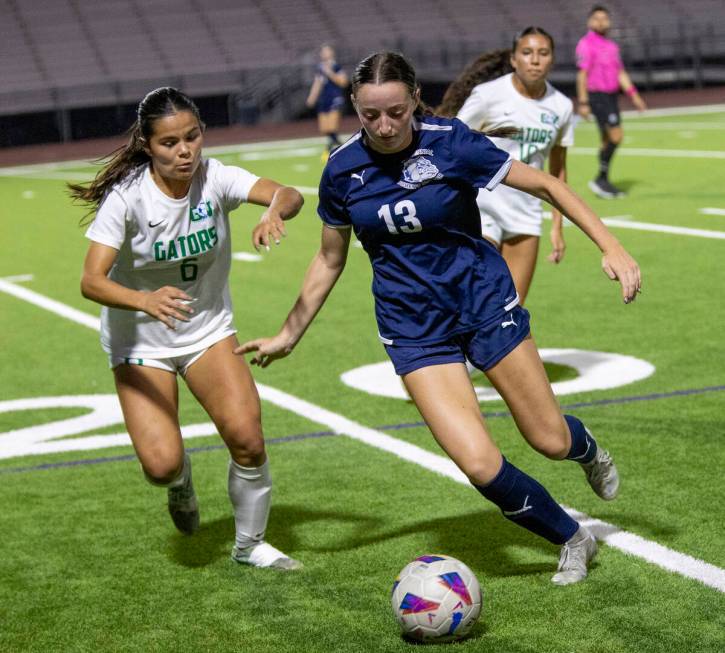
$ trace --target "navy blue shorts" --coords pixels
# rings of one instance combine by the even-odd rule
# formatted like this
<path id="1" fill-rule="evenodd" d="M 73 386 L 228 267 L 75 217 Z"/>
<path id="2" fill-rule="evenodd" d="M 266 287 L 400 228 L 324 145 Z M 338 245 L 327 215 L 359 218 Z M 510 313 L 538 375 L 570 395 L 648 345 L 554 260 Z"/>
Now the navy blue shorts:
<path id="1" fill-rule="evenodd" d="M 324 96 L 319 99 L 316 105 L 316 109 L 317 113 L 327 113 L 333 111 L 342 111 L 345 104 L 345 98 L 341 95 L 335 95 L 331 97 L 326 97 Z"/>
<path id="2" fill-rule="evenodd" d="M 530 334 L 529 312 L 521 306 L 516 306 L 498 321 L 474 331 L 454 336 L 448 340 L 435 345 L 419 346 L 407 346 L 385 345 L 386 350 L 394 366 L 396 374 L 401 376 L 427 366 L 451 363 L 464 363 L 467 358 L 476 368 L 484 371 L 492 367 L 508 354 Z"/>

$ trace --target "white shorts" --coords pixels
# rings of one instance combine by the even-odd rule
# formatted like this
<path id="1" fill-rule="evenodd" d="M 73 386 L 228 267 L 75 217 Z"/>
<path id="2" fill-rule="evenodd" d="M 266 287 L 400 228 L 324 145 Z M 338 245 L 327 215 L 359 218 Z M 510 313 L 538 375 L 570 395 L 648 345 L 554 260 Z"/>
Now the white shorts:
<path id="1" fill-rule="evenodd" d="M 190 366 L 198 360 L 210 348 L 222 340 L 236 333 L 236 329 L 223 329 L 218 332 L 216 336 L 211 339 L 207 346 L 199 350 L 172 357 L 152 358 L 125 357 L 120 355 L 108 354 L 109 366 L 112 370 L 122 364 L 137 365 L 161 369 L 173 373 L 179 373 L 184 378 Z"/>
<path id="2" fill-rule="evenodd" d="M 136 365 L 150 367 L 164 370 L 173 373 L 178 373 L 183 377 L 187 374 L 188 368 L 202 356 L 210 347 L 202 349 L 202 350 L 179 356 L 166 358 L 132 358 L 112 355 L 108 354 L 109 366 L 112 370 L 123 364 Z"/>
<path id="3" fill-rule="evenodd" d="M 531 219 L 519 219 L 515 223 L 504 220 L 500 220 L 494 219 L 491 215 L 481 212 L 482 235 L 500 245 L 501 243 L 514 237 L 522 235 L 541 236 L 541 220 Z"/>

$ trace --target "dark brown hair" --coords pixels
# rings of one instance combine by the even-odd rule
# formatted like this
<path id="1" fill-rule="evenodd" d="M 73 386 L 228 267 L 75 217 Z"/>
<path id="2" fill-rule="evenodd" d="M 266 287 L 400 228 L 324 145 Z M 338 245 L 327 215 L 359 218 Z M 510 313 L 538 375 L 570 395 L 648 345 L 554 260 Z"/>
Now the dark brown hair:
<path id="1" fill-rule="evenodd" d="M 475 86 L 502 76 L 513 71 L 510 60 L 521 39 L 532 34 L 542 35 L 549 40 L 553 52 L 554 50 L 554 41 L 552 36 L 542 28 L 530 25 L 515 36 L 510 49 L 500 49 L 487 52 L 481 55 L 465 68 L 456 80 L 450 84 L 445 93 L 441 103 L 436 110 L 437 115 L 449 117 L 455 117 Z"/>
<path id="2" fill-rule="evenodd" d="M 136 121 L 127 132 L 129 138 L 127 143 L 99 161 L 106 163 L 89 184 L 68 184 L 69 193 L 72 198 L 89 206 L 89 212 L 81 221 L 82 225 L 90 215 L 95 212 L 111 188 L 122 181 L 133 171 L 150 160 L 149 155 L 143 149 L 153 134 L 155 120 L 184 111 L 190 111 L 197 119 L 201 128 L 204 128 L 197 106 L 188 96 L 172 87 L 162 87 L 149 92 L 138 105 Z"/>
<path id="3" fill-rule="evenodd" d="M 354 97 L 361 85 L 370 83 L 378 85 L 392 81 L 404 83 L 411 97 L 415 97 L 416 92 L 420 88 L 414 68 L 402 54 L 391 51 L 380 51 L 370 55 L 358 63 L 351 78 L 351 89 Z M 427 115 L 432 114 L 431 110 L 420 100 L 414 112 L 419 115 L 423 114 Z"/>

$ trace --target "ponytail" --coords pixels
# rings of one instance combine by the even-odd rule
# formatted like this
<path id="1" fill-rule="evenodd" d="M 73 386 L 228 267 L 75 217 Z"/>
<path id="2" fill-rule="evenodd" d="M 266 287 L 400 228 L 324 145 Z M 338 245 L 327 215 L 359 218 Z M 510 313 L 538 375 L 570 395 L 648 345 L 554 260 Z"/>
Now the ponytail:
<path id="1" fill-rule="evenodd" d="M 464 69 L 457 79 L 448 86 L 441 103 L 436 110 L 437 114 L 446 117 L 455 117 L 476 85 L 495 79 L 513 71 L 510 63 L 511 49 L 499 49 L 481 55 Z"/>

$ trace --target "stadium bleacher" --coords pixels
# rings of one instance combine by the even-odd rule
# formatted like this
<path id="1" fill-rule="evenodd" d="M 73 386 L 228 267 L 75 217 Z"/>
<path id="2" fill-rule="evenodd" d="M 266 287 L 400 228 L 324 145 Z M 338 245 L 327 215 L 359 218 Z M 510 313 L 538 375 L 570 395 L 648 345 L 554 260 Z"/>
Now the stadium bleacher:
<path id="1" fill-rule="evenodd" d="M 402 49 L 412 57 L 422 75 L 440 81 L 451 77 L 480 50 L 508 46 L 515 31 L 530 24 L 540 24 L 556 38 L 558 70 L 570 77 L 573 70 L 573 48 L 584 29 L 589 4 L 555 0 L 511 3 L 499 0 L 482 3 L 477 0 L 371 0 L 365 4 L 354 0 L 147 0 L 0 0 L 0 72 L 0 116 L 130 103 L 155 85 L 175 84 L 196 97 L 240 93 L 249 99 L 258 91 L 264 98 L 288 96 L 308 85 L 320 42 L 336 44 L 340 60 L 348 66 L 371 50 L 383 47 Z M 658 73 L 658 63 L 699 66 L 702 60 L 717 60 L 715 74 L 725 79 L 725 6 L 721 0 L 666 0 L 661 11 L 653 12 L 647 0 L 610 0 L 615 26 L 612 34 L 620 43 L 629 67 L 646 71 L 648 84 L 686 79 L 680 74 Z M 296 80 L 296 89 L 269 89 L 263 77 L 274 73 L 279 84 Z M 708 83 L 708 72 L 688 76 L 695 83 Z"/>

